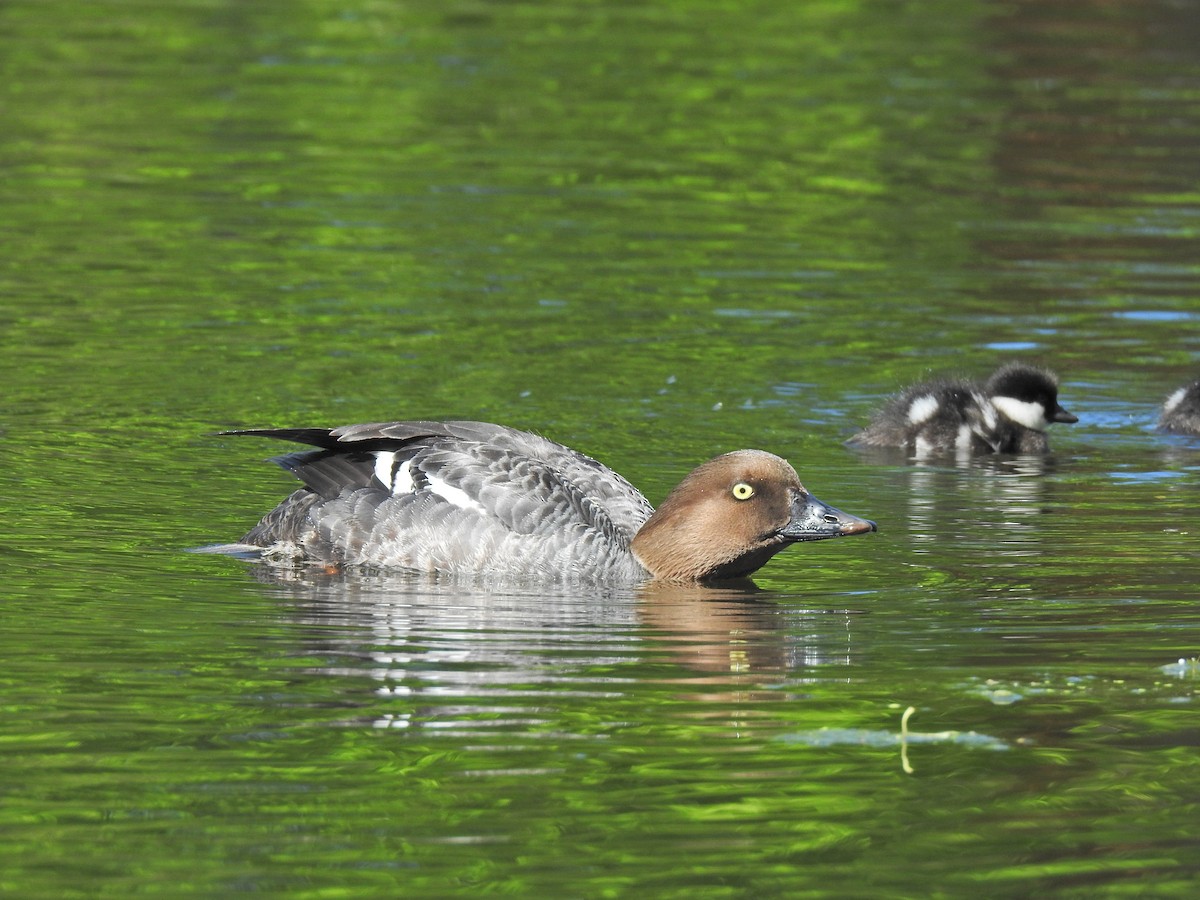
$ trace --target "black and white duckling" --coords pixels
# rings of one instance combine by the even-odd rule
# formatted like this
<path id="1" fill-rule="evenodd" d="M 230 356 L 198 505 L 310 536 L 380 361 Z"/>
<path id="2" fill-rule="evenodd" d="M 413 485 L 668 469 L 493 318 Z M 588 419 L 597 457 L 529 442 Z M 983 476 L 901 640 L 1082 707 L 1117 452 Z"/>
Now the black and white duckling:
<path id="1" fill-rule="evenodd" d="M 1009 363 L 995 371 L 982 385 L 964 380 L 938 379 L 911 386 L 890 399 L 867 427 L 846 443 L 866 447 L 902 448 L 918 459 L 942 455 L 970 456 L 993 453 L 1039 454 L 1050 450 L 1045 430 L 1053 423 L 1075 423 L 1079 419 L 1058 404 L 1058 382 L 1053 372 L 1022 363 Z"/>
<path id="2" fill-rule="evenodd" d="M 1161 430 L 1174 433 L 1194 435 L 1200 435 L 1200 379 L 1175 390 L 1165 401 L 1161 410 L 1158 426 Z"/>
<path id="3" fill-rule="evenodd" d="M 269 429 L 227 433 L 292 440 L 315 447 L 274 458 L 304 483 L 235 544 L 208 548 L 292 565 L 311 563 L 333 569 L 352 567 L 415 570 L 454 576 L 527 577 L 566 579 L 706 581 L 747 577 L 789 544 L 876 531 L 875 524 L 828 506 L 809 494 L 787 461 L 761 450 L 742 450 L 719 456 L 692 471 L 656 510 L 628 481 L 596 460 L 540 436 L 498 425 L 460 421 L 415 421 L 305 429 Z"/>

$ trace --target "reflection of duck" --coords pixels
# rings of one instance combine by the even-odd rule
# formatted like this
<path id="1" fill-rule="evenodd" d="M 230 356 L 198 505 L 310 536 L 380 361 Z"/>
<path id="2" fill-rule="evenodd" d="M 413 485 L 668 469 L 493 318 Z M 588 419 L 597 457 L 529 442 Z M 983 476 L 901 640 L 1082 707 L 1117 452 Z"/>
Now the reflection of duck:
<path id="1" fill-rule="evenodd" d="M 812 613 L 778 605 L 751 584 L 719 589 L 655 582 L 639 589 L 641 620 L 689 671 L 709 673 L 714 684 L 731 687 L 730 678 L 748 677 L 750 685 L 762 685 L 764 675 L 787 673 L 794 678 L 809 666 L 850 663 L 846 614 L 833 614 L 825 609 Z M 801 611 L 806 625 L 797 633 L 796 614 Z"/>
<path id="2" fill-rule="evenodd" d="M 496 717 L 464 715 L 464 709 L 510 713 L 524 703 L 531 718 L 545 715 L 547 697 L 561 697 L 558 692 L 603 691 L 614 698 L 623 694 L 625 684 L 646 678 L 678 682 L 682 692 L 694 688 L 708 699 L 743 699 L 751 689 L 763 700 L 785 699 L 790 695 L 769 688 L 782 677 L 792 682 L 814 677 L 809 667 L 850 664 L 850 613 L 830 609 L 827 595 L 816 610 L 799 609 L 743 580 L 714 586 L 656 581 L 610 588 L 589 584 L 485 585 L 434 579 L 407 572 L 365 573 L 255 566 L 255 574 L 291 603 L 293 620 L 308 654 L 331 661 L 319 671 L 334 676 L 369 676 L 368 691 L 359 683 L 346 686 L 345 707 L 363 706 L 366 721 L 384 710 L 376 724 L 391 726 L 450 721 L 465 729 L 494 727 Z"/>
<path id="3" fill-rule="evenodd" d="M 315 662 L 309 673 L 341 680 L 322 695 L 330 710 L 330 724 L 369 724 L 379 728 L 428 728 L 439 733 L 484 734 L 528 728 L 532 734 L 569 727 L 559 715 L 565 698 L 583 696 L 621 697 L 618 681 L 599 674 L 643 659 L 646 649 L 638 633 L 639 602 L 634 587 L 588 584 L 478 585 L 402 571 L 364 572 L 256 565 L 251 570 L 277 596 L 286 599 L 291 639 L 297 642 L 299 653 Z"/>
<path id="4" fill-rule="evenodd" d="M 1073 423 L 1079 420 L 1057 403 L 1058 383 L 1052 372 L 1021 363 L 1010 363 L 995 371 L 982 386 L 965 380 L 938 379 L 909 387 L 891 399 L 867 427 L 847 442 L 864 447 L 901 447 L 917 458 L 950 454 L 965 456 L 992 453 L 1042 454 L 1050 450 L 1045 430 L 1053 422 Z"/>
<path id="5" fill-rule="evenodd" d="M 1181 434 L 1200 435 L 1200 379 L 1175 390 L 1164 402 L 1159 419 L 1158 426 L 1161 430 Z"/>
<path id="6" fill-rule="evenodd" d="M 270 429 L 234 432 L 296 441 L 319 448 L 287 454 L 274 460 L 306 484 L 264 517 L 238 544 L 210 548 L 282 562 L 411 569 L 457 575 L 604 579 L 629 582 L 651 577 L 684 582 L 746 577 L 791 543 L 874 531 L 875 524 L 829 507 L 808 493 L 787 461 L 760 450 L 742 450 L 720 456 L 693 470 L 656 511 L 623 477 L 589 457 L 536 435 L 482 422 L 420 422 L 356 425 L 333 429 Z"/>

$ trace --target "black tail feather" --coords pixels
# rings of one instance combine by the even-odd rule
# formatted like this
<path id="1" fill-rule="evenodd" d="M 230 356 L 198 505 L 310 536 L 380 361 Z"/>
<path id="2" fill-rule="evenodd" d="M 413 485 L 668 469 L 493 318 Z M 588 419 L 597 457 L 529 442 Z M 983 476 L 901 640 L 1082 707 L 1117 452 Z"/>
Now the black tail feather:
<path id="1" fill-rule="evenodd" d="M 281 428 L 277 429 L 266 428 L 262 429 L 242 429 L 217 432 L 220 436 L 250 436 L 265 437 L 302 443 L 326 449 L 333 449 L 339 446 L 338 438 L 332 436 L 330 429 L 318 428 Z"/>
<path id="2" fill-rule="evenodd" d="M 245 436 L 264 437 L 306 444 L 331 451 L 345 452 L 348 448 L 357 451 L 394 450 L 422 437 L 431 436 L 427 429 L 414 429 L 412 434 L 370 436 L 363 438 L 347 438 L 341 429 L 309 428 L 273 428 L 269 429 L 244 429 L 216 432 L 223 436 Z M 361 429 L 367 426 L 354 426 Z"/>
<path id="3" fill-rule="evenodd" d="M 272 462 L 293 473 L 312 491 L 324 499 L 333 499 L 345 490 L 372 486 L 384 488 L 375 478 L 375 456 L 369 452 L 347 451 L 344 447 L 334 450 L 300 451 L 271 458 Z"/>

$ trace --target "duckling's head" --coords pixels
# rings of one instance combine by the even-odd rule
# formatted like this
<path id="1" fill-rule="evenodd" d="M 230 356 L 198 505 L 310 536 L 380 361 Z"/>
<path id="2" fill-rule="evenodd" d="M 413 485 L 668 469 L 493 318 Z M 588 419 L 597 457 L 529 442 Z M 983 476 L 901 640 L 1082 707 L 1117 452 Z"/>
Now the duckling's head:
<path id="1" fill-rule="evenodd" d="M 985 389 L 993 405 L 1004 417 L 1017 424 L 1038 431 L 1044 431 L 1053 423 L 1075 423 L 1079 419 L 1058 404 L 1058 380 L 1052 372 L 1023 363 L 1009 363 L 992 374 L 986 383 Z"/>
<path id="2" fill-rule="evenodd" d="M 741 450 L 719 456 L 692 471 L 667 497 L 633 539 L 632 551 L 655 578 L 674 581 L 707 581 L 746 577 L 766 563 L 773 555 L 793 543 L 876 531 L 875 523 L 831 508 L 807 492 L 789 462 L 760 450 Z"/>

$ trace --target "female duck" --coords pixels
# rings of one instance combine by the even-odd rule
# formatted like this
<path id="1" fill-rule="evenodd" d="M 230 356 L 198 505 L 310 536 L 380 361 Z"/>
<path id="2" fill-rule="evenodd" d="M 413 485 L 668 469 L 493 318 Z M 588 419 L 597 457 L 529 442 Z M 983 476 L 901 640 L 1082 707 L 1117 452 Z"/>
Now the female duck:
<path id="1" fill-rule="evenodd" d="M 982 386 L 965 380 L 940 379 L 911 386 L 890 400 L 867 428 L 850 439 L 848 443 L 869 447 L 901 447 L 917 458 L 950 454 L 968 456 L 992 453 L 1036 454 L 1049 452 L 1046 430 L 1051 423 L 1075 423 L 1079 419 L 1058 404 L 1058 380 L 1050 371 L 1020 363 L 1010 363 L 995 371 Z"/>
<path id="2" fill-rule="evenodd" d="M 1158 427 L 1162 430 L 1175 433 L 1194 435 L 1200 435 L 1200 379 L 1175 390 L 1164 402 L 1159 419 Z"/>
<path id="3" fill-rule="evenodd" d="M 786 460 L 759 450 L 742 450 L 717 457 L 691 472 L 656 511 L 625 479 L 597 461 L 540 436 L 497 425 L 462 421 L 418 421 L 346 426 L 334 429 L 273 429 L 227 432 L 292 440 L 318 448 L 286 454 L 273 460 L 299 477 L 305 484 L 266 516 L 239 543 L 212 548 L 284 563 L 407 569 L 454 575 L 572 578 L 636 581 L 649 577 L 678 581 L 705 581 L 748 576 L 791 543 L 876 531 L 875 524 L 825 505 L 807 492 Z"/>

